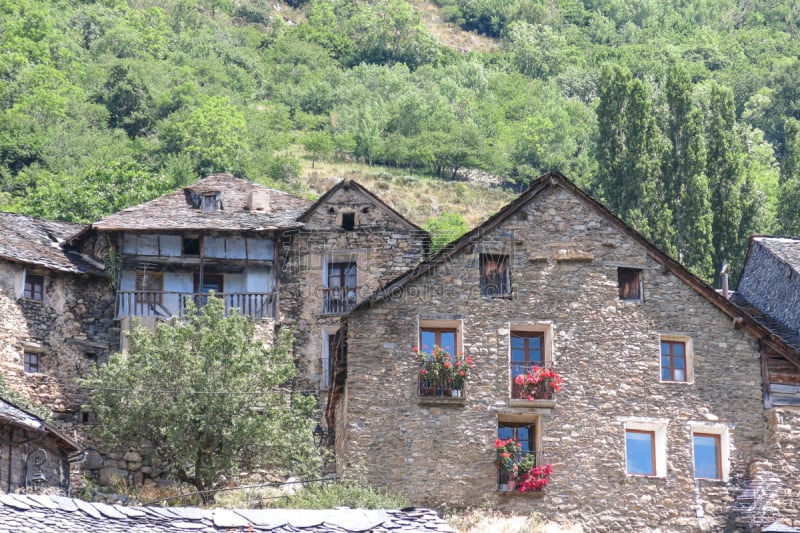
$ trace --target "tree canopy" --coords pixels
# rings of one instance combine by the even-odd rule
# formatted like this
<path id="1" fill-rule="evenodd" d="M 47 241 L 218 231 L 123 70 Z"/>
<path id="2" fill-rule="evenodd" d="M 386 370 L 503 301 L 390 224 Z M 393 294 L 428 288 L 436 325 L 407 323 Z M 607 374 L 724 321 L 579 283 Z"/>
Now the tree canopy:
<path id="1" fill-rule="evenodd" d="M 674 2 L 603 0 L 434 0 L 435 6 L 399 0 L 292 0 L 278 10 L 261 0 L 166 0 L 157 5 L 125 0 L 94 2 L 7 0 L 0 9 L 0 208 L 85 221 L 213 172 L 228 170 L 244 178 L 294 190 L 303 159 L 314 165 L 327 158 L 384 166 L 407 175 L 424 174 L 450 180 L 462 167 L 473 167 L 501 177 L 503 184 L 518 191 L 543 172 L 557 169 L 608 203 L 614 211 L 709 281 L 723 258 L 737 265 L 746 232 L 794 231 L 796 216 L 796 130 L 787 119 L 800 119 L 800 19 L 792 1 L 752 2 L 713 0 Z M 90 183 L 112 182 L 127 169 L 153 176 L 116 202 L 106 195 L 64 193 Z M 424 9 L 436 9 L 449 26 L 437 25 Z M 59 199 L 71 195 L 69 209 Z"/>
<path id="2" fill-rule="evenodd" d="M 185 319 L 156 324 L 155 332 L 138 324 L 131 332 L 129 352 L 115 354 L 82 383 L 88 388 L 90 405 L 98 417 L 98 435 L 111 445 L 139 442 L 152 447 L 168 465 L 169 472 L 178 480 L 192 484 L 200 491 L 212 489 L 227 475 L 236 474 L 243 468 L 268 468 L 294 474 L 310 473 L 319 463 L 319 452 L 312 439 L 314 398 L 292 392 L 291 384 L 295 373 L 290 331 L 284 329 L 270 349 L 257 337 L 252 323 L 237 314 L 226 316 L 222 299 L 211 297 L 200 310 L 191 306 Z M 202 493 L 204 501 L 214 500 L 212 493 Z"/>

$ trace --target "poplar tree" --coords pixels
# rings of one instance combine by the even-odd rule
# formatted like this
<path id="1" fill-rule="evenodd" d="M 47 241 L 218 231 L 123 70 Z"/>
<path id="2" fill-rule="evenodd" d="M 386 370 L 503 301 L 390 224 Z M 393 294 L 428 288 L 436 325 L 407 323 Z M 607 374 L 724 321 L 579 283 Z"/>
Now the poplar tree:
<path id="1" fill-rule="evenodd" d="M 777 220 L 778 229 L 781 234 L 789 236 L 800 236 L 800 121 L 790 117 L 784 125 L 785 139 L 785 155 L 781 166 L 780 185 L 780 200 L 778 205 Z"/>
<path id="2" fill-rule="evenodd" d="M 743 158 L 743 148 L 736 132 L 735 109 L 732 91 L 714 82 L 711 87 L 706 128 L 706 136 L 708 151 L 706 171 L 708 176 L 711 193 L 711 206 L 713 214 L 713 250 L 712 259 L 714 268 L 718 269 L 725 260 L 730 264 L 729 274 L 733 285 L 738 281 L 745 243 L 741 242 L 743 231 L 743 208 L 746 202 L 743 196 L 745 186 Z"/>
<path id="3" fill-rule="evenodd" d="M 600 184 L 603 197 L 610 209 L 668 253 L 674 253 L 672 215 L 666 200 L 660 165 L 664 143 L 655 118 L 652 103 L 652 96 L 647 85 L 642 80 L 634 79 L 627 68 L 614 65 L 604 68 L 601 78 L 600 89 L 601 101 L 597 111 L 599 127 L 598 156 L 600 171 Z"/>
<path id="4" fill-rule="evenodd" d="M 675 65 L 669 70 L 665 88 L 668 112 L 667 135 L 670 145 L 662 167 L 668 205 L 673 214 L 675 234 L 675 243 L 679 260 L 697 275 L 708 280 L 713 279 L 712 252 L 712 217 L 708 180 L 706 176 L 706 148 L 702 128 L 702 114 L 692 103 L 692 85 L 687 71 L 679 65 Z"/>

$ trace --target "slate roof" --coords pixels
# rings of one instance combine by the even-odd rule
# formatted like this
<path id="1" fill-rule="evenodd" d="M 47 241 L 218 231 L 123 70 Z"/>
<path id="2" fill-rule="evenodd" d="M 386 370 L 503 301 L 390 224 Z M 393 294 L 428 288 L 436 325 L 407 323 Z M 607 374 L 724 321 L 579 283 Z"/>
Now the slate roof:
<path id="1" fill-rule="evenodd" d="M 290 229 L 303 225 L 296 220 L 311 205 L 310 201 L 239 178 L 226 173 L 222 173 L 206 177 L 182 189 L 139 205 L 128 208 L 108 216 L 93 224 L 93 228 L 103 231 L 177 231 L 185 230 L 208 231 L 233 231 Z M 222 209 L 212 212 L 206 212 L 192 205 L 190 199 L 191 191 L 197 194 L 221 192 Z M 248 198 L 254 192 L 269 196 L 269 209 L 248 211 Z"/>
<path id="2" fill-rule="evenodd" d="M 95 265 L 75 251 L 65 251 L 60 245 L 83 230 L 88 226 L 73 223 L 43 220 L 20 214 L 0 212 L 0 258 L 15 262 L 62 272 L 79 273 L 102 273 L 101 265 Z"/>
<path id="3" fill-rule="evenodd" d="M 224 532 L 228 533 L 266 531 L 274 533 L 295 533 L 304 532 L 327 533 L 374 532 L 378 533 L 447 532 L 455 531 L 431 510 L 410 508 L 402 510 L 373 510 L 351 509 L 323 510 L 284 510 L 280 509 L 248 510 L 207 509 L 171 507 L 129 507 L 99 503 L 89 503 L 81 500 L 54 496 L 0 494 L 0 533 L 107 533 Z"/>
<path id="4" fill-rule="evenodd" d="M 66 449 L 69 453 L 81 452 L 83 449 L 79 444 L 37 416 L 9 402 L 4 399 L 0 398 L 0 422 L 11 424 L 15 426 L 48 434 L 52 436 L 59 444 L 62 448 Z"/>
<path id="5" fill-rule="evenodd" d="M 758 242 L 766 249 L 781 260 L 796 272 L 800 273 L 800 238 L 775 237 L 759 236 L 753 236 L 751 241 Z"/>

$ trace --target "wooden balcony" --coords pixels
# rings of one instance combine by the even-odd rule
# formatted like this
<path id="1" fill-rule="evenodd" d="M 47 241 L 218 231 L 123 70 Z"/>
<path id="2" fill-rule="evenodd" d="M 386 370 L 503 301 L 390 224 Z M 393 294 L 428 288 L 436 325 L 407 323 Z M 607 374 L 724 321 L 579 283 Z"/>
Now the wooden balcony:
<path id="1" fill-rule="evenodd" d="M 350 287 L 323 288 L 323 314 L 343 314 L 353 308 L 358 302 L 358 296 L 359 288 L 355 286 Z"/>
<path id="2" fill-rule="evenodd" d="M 116 319 L 134 316 L 151 316 L 165 318 L 176 316 L 182 318 L 185 314 L 186 304 L 191 301 L 198 307 L 202 306 L 208 298 L 208 294 L 160 291 L 118 291 L 116 297 Z M 226 313 L 236 310 L 243 316 L 260 319 L 275 317 L 275 293 L 220 293 L 215 296 L 224 300 Z"/>

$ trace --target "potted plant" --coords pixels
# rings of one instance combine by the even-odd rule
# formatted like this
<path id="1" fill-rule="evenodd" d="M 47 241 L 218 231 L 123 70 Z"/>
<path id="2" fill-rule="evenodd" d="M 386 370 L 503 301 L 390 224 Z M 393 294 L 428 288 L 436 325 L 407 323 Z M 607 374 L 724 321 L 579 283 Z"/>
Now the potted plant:
<path id="1" fill-rule="evenodd" d="M 526 466 L 525 459 L 520 465 L 518 476 L 518 481 L 517 485 L 520 493 L 532 491 L 542 491 L 547 486 L 550 474 L 552 473 L 552 466 L 548 464 L 541 466 L 533 466 L 535 460 L 531 459 L 530 464 Z M 533 453 L 524 459 L 532 458 Z"/>
<path id="2" fill-rule="evenodd" d="M 463 392 L 465 384 L 474 365 L 471 357 L 462 354 L 454 358 L 450 353 L 435 344 L 429 353 L 427 346 L 423 346 L 421 351 L 417 346 L 413 350 L 419 361 L 419 392 L 421 396 L 460 396 Z"/>
<path id="3" fill-rule="evenodd" d="M 461 396 L 463 393 L 465 385 L 469 377 L 470 372 L 474 369 L 474 364 L 471 356 L 466 356 L 463 352 L 456 358 L 453 369 L 453 396 Z"/>
<path id="4" fill-rule="evenodd" d="M 541 399 L 553 399 L 555 392 L 561 391 L 562 377 L 550 368 L 535 366 L 525 374 L 518 375 L 514 380 L 515 388 L 518 392 L 518 397 L 530 400 Z"/>
<path id="5" fill-rule="evenodd" d="M 498 439 L 495 441 L 496 453 L 496 466 L 499 472 L 499 487 L 501 491 L 513 490 L 518 474 L 518 465 L 521 449 L 519 443 L 512 438 L 506 440 Z"/>

